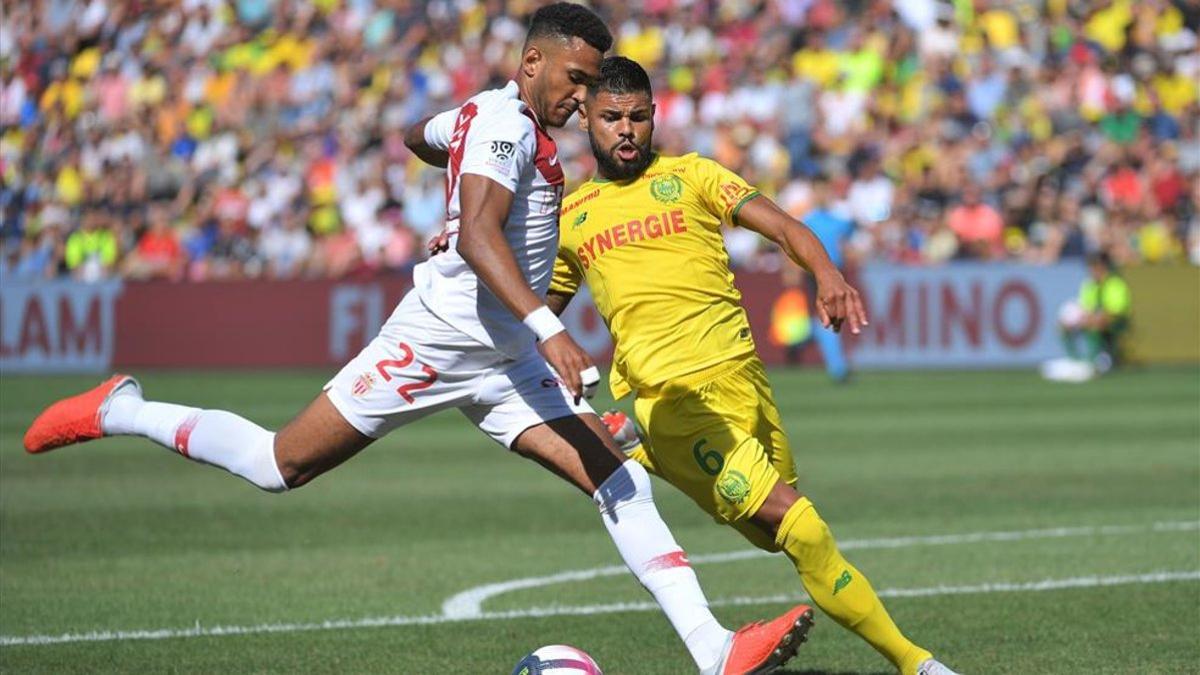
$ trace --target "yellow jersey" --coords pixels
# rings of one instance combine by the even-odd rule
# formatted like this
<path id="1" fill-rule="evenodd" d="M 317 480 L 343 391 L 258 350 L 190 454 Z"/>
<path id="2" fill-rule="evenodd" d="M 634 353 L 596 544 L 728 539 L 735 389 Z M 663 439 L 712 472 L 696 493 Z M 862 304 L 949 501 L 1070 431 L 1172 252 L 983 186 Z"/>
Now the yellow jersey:
<path id="1" fill-rule="evenodd" d="M 585 279 L 597 306 L 612 335 L 615 349 L 610 384 L 614 397 L 621 398 L 633 390 L 648 390 L 679 377 L 709 368 L 755 349 L 720 228 L 722 222 L 734 223 L 739 209 L 759 192 L 722 165 L 694 153 L 679 157 L 657 156 L 640 177 L 623 183 L 592 178 L 563 200 L 560 221 L 560 242 L 550 291 L 573 295 Z"/>

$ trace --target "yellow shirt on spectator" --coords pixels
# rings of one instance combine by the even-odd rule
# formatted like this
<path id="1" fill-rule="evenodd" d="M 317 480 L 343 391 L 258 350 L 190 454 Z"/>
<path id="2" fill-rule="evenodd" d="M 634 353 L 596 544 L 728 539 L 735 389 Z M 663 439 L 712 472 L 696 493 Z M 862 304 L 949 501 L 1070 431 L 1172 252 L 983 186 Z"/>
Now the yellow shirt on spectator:
<path id="1" fill-rule="evenodd" d="M 815 50 L 811 49 L 804 49 L 795 53 L 793 57 L 793 71 L 799 76 L 805 77 L 811 80 L 824 89 L 834 83 L 839 73 L 839 61 L 838 54 L 828 49 Z"/>
<path id="2" fill-rule="evenodd" d="M 75 119 L 81 111 L 84 103 L 84 88 L 73 78 L 51 82 L 43 93 L 40 103 L 40 109 L 44 112 L 54 109 L 56 106 L 60 106 L 65 116 L 71 120 Z"/>
<path id="3" fill-rule="evenodd" d="M 1175 236 L 1162 220 L 1156 220 L 1141 226 L 1137 231 L 1137 248 L 1144 262 L 1155 263 L 1161 262 L 1179 257 L 1182 252 L 1181 247 Z"/>
<path id="4" fill-rule="evenodd" d="M 206 106 L 194 110 L 187 116 L 186 125 L 188 133 L 193 139 L 200 140 L 206 139 L 211 135 L 214 119 L 212 109 Z"/>
<path id="5" fill-rule="evenodd" d="M 474 38 L 478 36 L 482 35 L 487 26 L 488 17 L 486 8 L 484 3 L 479 3 L 474 5 L 463 13 L 460 18 L 461 31 L 462 35 Z"/>
<path id="6" fill-rule="evenodd" d="M 83 179 L 77 168 L 70 165 L 65 165 L 59 171 L 55 181 L 55 189 L 58 199 L 69 206 L 75 206 L 81 203 L 83 198 Z"/>
<path id="7" fill-rule="evenodd" d="M 655 66 L 662 58 L 665 44 L 662 32 L 659 28 L 652 26 L 645 26 L 641 32 L 633 35 L 623 36 L 618 40 L 617 49 L 618 53 L 639 63 L 648 68 Z"/>
<path id="8" fill-rule="evenodd" d="M 992 48 L 1002 50 L 1016 46 L 1019 41 L 1019 26 L 1015 16 L 1006 9 L 994 8 L 985 12 L 978 17 L 979 24 L 987 37 Z"/>
<path id="9" fill-rule="evenodd" d="M 1122 49 L 1126 41 L 1126 29 L 1133 19 L 1131 0 L 1114 0 L 1110 6 L 1098 12 L 1089 19 L 1084 28 L 1085 36 L 1098 43 L 1110 52 L 1116 52 Z"/>
<path id="10" fill-rule="evenodd" d="M 265 57 L 266 53 L 265 41 L 269 39 L 272 35 L 271 31 L 264 31 L 260 36 L 252 40 L 231 46 L 221 56 L 221 66 L 225 69 L 244 69 L 256 75 L 264 75 L 274 67 Z"/>
<path id="11" fill-rule="evenodd" d="M 98 47 L 89 47 L 78 53 L 71 63 L 70 70 L 71 76 L 83 80 L 90 79 L 98 71 L 101 61 L 102 55 Z"/>
<path id="12" fill-rule="evenodd" d="M 291 33 L 286 33 L 268 47 L 261 66 L 265 74 L 279 65 L 284 65 L 293 70 L 300 70 L 307 67 L 310 63 L 314 46 L 310 39 L 303 39 Z"/>
<path id="13" fill-rule="evenodd" d="M 1160 37 L 1173 35 L 1184 27 L 1184 18 L 1182 13 L 1178 8 L 1173 5 L 1167 4 L 1161 11 L 1156 20 L 1155 25 L 1155 33 Z"/>
<path id="14" fill-rule="evenodd" d="M 164 78 L 157 74 L 151 74 L 137 79 L 133 84 L 130 91 L 130 98 L 134 105 L 140 107 L 153 107 L 159 105 L 166 97 L 166 83 Z"/>
<path id="15" fill-rule="evenodd" d="M 1182 114 L 1188 106 L 1197 100 L 1197 85 L 1195 81 L 1178 73 L 1172 75 L 1162 74 L 1155 75 L 1152 81 L 1152 85 L 1159 98 L 1163 110 L 1172 115 L 1178 116 Z"/>

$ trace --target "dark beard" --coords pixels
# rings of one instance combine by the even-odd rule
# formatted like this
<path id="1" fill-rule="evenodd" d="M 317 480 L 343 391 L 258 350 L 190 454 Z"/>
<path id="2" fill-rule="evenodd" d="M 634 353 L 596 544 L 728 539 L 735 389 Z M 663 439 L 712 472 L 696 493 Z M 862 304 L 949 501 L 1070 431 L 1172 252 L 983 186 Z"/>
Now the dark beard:
<path id="1" fill-rule="evenodd" d="M 599 173 L 609 180 L 620 181 L 632 179 L 641 175 L 654 159 L 649 146 L 637 146 L 639 150 L 639 157 L 629 164 L 619 163 L 606 151 L 598 146 L 594 136 L 589 133 L 589 140 L 593 154 L 597 161 Z"/>

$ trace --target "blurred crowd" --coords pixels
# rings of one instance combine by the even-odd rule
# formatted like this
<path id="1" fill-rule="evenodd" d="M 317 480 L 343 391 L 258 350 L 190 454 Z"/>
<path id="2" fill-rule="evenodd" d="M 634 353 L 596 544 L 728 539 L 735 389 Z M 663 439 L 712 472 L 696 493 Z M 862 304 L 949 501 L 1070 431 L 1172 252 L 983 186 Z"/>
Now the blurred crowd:
<path id="1" fill-rule="evenodd" d="M 1200 103 L 1200 0 L 894 0 L 644 0 L 593 3 L 614 31 L 617 52 L 641 62 L 653 75 L 657 105 L 656 145 L 665 153 L 701 152 L 738 172 L 795 215 L 845 223 L 847 259 L 931 265 L 962 258 L 1050 263 L 1104 249 L 1119 263 L 1200 261 Z M 83 278 L 187 279 L 335 277 L 406 271 L 424 256 L 424 245 L 443 225 L 444 193 L 440 172 L 424 166 L 402 146 L 403 129 L 424 116 L 453 106 L 480 89 L 501 86 L 516 70 L 526 20 L 538 3 L 522 0 L 42 0 L 5 4 L 0 23 L 0 273 L 7 279 Z M 572 125 L 555 133 L 570 189 L 594 169 L 586 138 Z M 731 228 L 725 237 L 733 260 L 741 268 L 774 269 L 780 257 L 753 234 Z"/>

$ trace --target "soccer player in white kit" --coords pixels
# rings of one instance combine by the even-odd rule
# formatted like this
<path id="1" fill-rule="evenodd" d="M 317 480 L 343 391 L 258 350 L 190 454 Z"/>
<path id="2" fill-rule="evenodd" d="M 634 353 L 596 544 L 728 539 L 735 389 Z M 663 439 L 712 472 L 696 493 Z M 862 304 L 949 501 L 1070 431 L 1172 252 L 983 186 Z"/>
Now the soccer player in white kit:
<path id="1" fill-rule="evenodd" d="M 219 466 L 272 493 L 297 488 L 349 458 L 391 430 L 439 410 L 457 408 L 490 438 L 552 470 L 593 498 L 625 563 L 661 606 L 702 673 L 763 673 L 793 656 L 811 622 L 811 611 L 802 605 L 773 620 L 730 632 L 716 622 L 686 557 L 656 511 L 646 470 L 624 457 L 584 398 L 598 383 L 599 373 L 587 354 L 573 340 L 544 302 L 557 252 L 558 216 L 564 181 L 554 142 L 544 127 L 562 127 L 577 108 L 613 39 L 601 20 L 583 6 L 560 2 L 538 10 L 532 20 L 517 79 L 501 89 L 482 92 L 459 107 L 419 123 L 406 136 L 406 142 L 423 160 L 447 168 L 447 223 L 451 249 L 416 267 L 413 289 L 403 298 L 376 338 L 339 372 L 309 406 L 275 434 L 233 413 L 144 400 L 136 379 L 118 374 L 93 390 L 53 404 L 34 421 L 24 439 L 32 454 L 109 435 L 141 435 L 196 461 Z"/>

